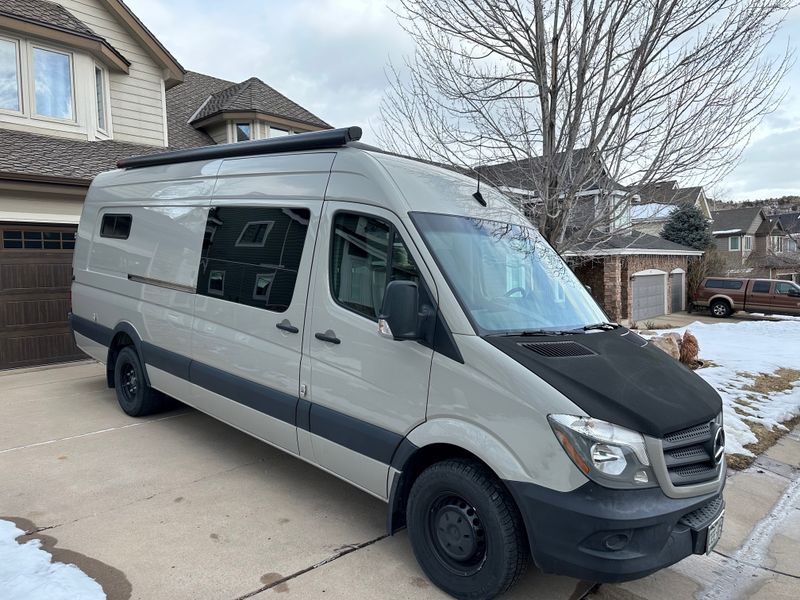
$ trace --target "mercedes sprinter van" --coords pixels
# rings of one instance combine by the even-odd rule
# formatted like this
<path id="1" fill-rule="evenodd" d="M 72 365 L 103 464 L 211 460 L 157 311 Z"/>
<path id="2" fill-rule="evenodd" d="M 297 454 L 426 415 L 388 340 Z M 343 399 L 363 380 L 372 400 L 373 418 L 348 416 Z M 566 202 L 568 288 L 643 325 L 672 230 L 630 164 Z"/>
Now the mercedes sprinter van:
<path id="1" fill-rule="evenodd" d="M 605 583 L 640 578 L 693 554 L 708 553 L 721 536 L 725 466 L 721 399 L 701 378 L 633 332 L 611 322 L 561 258 L 514 205 L 497 192 L 457 172 L 382 152 L 358 142 L 360 130 L 355 127 L 126 159 L 93 181 L 82 213 L 75 250 L 72 325 L 78 346 L 107 366 L 107 379 L 125 413 L 136 417 L 157 411 L 168 395 L 333 474 L 386 502 L 389 533 L 406 527 L 420 567 L 437 586 L 457 598 L 489 598 L 504 592 L 517 580 L 530 560 L 541 570 Z"/>

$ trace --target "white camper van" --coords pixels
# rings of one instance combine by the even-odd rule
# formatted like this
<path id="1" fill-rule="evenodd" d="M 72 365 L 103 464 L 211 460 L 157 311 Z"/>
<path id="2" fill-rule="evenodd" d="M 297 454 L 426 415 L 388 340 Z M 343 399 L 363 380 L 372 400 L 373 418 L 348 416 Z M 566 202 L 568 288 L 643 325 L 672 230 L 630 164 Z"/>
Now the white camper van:
<path id="1" fill-rule="evenodd" d="M 530 558 L 542 570 L 606 583 L 642 577 L 690 555 L 709 552 L 721 535 L 725 460 L 720 396 L 699 377 L 631 331 L 611 322 L 562 260 L 512 204 L 467 176 L 361 145 L 356 127 L 127 159 L 94 180 L 85 203 L 75 251 L 72 324 L 79 347 L 107 365 L 107 378 L 126 414 L 137 416 L 158 411 L 166 394 L 315 465 L 386 501 L 389 532 L 407 527 L 415 555 L 431 581 L 457 598 L 490 598 L 505 591 L 519 578 Z"/>

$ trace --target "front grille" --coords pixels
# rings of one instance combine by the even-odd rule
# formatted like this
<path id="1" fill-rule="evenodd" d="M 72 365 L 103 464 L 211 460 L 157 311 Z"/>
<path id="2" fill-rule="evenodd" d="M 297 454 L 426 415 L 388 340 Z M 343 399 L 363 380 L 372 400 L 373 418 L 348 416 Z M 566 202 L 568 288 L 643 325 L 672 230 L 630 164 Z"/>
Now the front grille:
<path id="1" fill-rule="evenodd" d="M 700 424 L 666 435 L 662 441 L 665 462 L 670 479 L 673 485 L 682 486 L 702 483 L 717 478 L 722 464 L 716 464 L 714 457 L 714 441 L 713 437 L 718 427 L 722 426 L 722 413 L 715 420 Z"/>
<path id="2" fill-rule="evenodd" d="M 680 522 L 696 530 L 702 529 L 709 525 L 718 515 L 722 509 L 724 503 L 722 497 L 720 496 L 699 508 L 683 516 L 680 520 Z"/>
<path id="3" fill-rule="evenodd" d="M 583 345 L 572 341 L 558 341 L 556 342 L 532 342 L 520 343 L 519 345 L 548 358 L 557 358 L 587 356 L 595 355 L 595 352 Z"/>

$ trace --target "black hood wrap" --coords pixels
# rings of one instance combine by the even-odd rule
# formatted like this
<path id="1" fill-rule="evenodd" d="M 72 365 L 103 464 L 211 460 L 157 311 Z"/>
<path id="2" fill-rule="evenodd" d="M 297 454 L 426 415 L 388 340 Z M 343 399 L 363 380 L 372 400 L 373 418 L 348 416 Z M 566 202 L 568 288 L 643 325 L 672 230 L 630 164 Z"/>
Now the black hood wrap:
<path id="1" fill-rule="evenodd" d="M 592 417 L 604 420 L 656 438 L 715 418 L 722 409 L 721 398 L 711 386 L 681 363 L 649 343 L 643 346 L 643 339 L 624 328 L 587 334 L 548 336 L 484 336 L 485 340 L 527 368 L 560 392 Z M 519 344 L 534 343 L 563 342 L 573 341 L 591 350 L 593 355 L 555 358 L 544 356 Z"/>

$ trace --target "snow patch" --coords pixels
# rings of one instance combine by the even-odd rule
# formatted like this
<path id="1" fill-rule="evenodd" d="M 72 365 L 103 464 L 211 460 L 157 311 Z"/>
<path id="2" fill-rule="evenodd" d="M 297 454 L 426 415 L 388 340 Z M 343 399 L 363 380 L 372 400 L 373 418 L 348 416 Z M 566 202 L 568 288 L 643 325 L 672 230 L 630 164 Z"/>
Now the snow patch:
<path id="1" fill-rule="evenodd" d="M 747 422 L 760 424 L 770 429 L 800 413 L 800 382 L 796 382 L 789 391 L 767 394 L 742 389 L 754 383 L 755 376 L 773 374 L 780 368 L 800 369 L 800 318 L 790 317 L 781 321 L 751 321 L 707 324 L 695 322 L 686 327 L 658 332 L 660 334 L 672 331 L 682 334 L 688 328 L 698 339 L 701 359 L 712 361 L 714 365 L 694 371 L 717 390 L 722 398 L 726 439 L 726 452 L 753 456 L 744 446 L 758 441 Z"/>
<path id="2" fill-rule="evenodd" d="M 41 541 L 35 539 L 23 544 L 17 543 L 16 538 L 25 534 L 10 521 L 0 520 L 0 596 L 5 600 L 105 600 L 106 596 L 99 584 L 74 565 L 55 562 L 51 562 L 52 556 L 41 548 Z"/>

